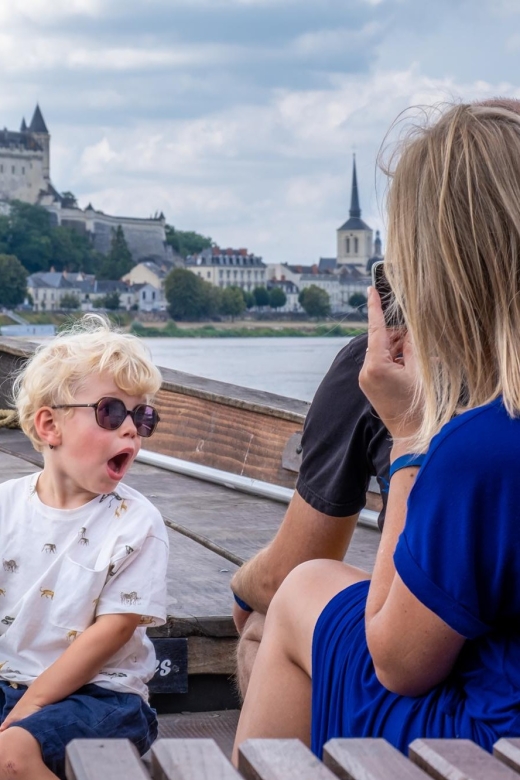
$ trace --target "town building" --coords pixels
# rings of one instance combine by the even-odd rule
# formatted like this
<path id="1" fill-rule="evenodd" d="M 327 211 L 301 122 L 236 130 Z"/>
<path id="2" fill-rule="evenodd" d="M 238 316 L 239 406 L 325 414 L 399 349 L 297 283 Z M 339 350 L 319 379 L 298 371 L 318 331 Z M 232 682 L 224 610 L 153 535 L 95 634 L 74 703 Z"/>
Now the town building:
<path id="1" fill-rule="evenodd" d="M 188 256 L 185 262 L 185 267 L 210 284 L 223 288 L 231 286 L 235 286 L 247 291 L 251 291 L 256 287 L 265 286 L 267 279 L 267 267 L 262 258 L 250 253 L 245 249 L 220 249 L 217 245 L 203 250 L 198 254 Z"/>
<path id="2" fill-rule="evenodd" d="M 8 213 L 8 202 L 16 199 L 35 205 L 41 205 L 50 212 L 53 224 L 70 227 L 89 236 L 95 248 L 104 254 L 109 253 L 113 231 L 120 225 L 135 263 L 145 258 L 161 262 L 165 260 L 182 266 L 182 259 L 173 252 L 172 247 L 167 244 L 165 231 L 166 221 L 163 213 L 150 218 L 119 217 L 105 214 L 89 204 L 86 209 L 79 208 L 74 200 L 59 193 L 53 185 L 51 179 L 51 137 L 38 104 L 29 126 L 22 120 L 20 129 L 17 133 L 6 129 L 0 131 L 0 213 Z"/>
<path id="3" fill-rule="evenodd" d="M 116 292 L 119 297 L 119 308 L 127 310 L 137 310 L 143 312 L 155 312 L 164 311 L 167 305 L 162 290 L 150 284 L 129 284 L 120 280 L 98 280 L 91 274 L 52 271 L 35 273 L 28 277 L 27 284 L 28 292 L 33 299 L 33 311 L 56 311 L 63 310 L 67 298 L 76 298 L 79 302 L 79 308 L 83 311 L 97 310 L 96 302 Z"/>

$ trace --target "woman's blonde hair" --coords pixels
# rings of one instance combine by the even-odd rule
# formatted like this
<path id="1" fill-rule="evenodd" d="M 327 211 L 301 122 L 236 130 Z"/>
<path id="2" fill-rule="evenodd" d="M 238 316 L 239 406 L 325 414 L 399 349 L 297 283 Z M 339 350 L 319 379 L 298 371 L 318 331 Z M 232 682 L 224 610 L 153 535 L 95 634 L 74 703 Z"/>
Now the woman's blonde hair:
<path id="1" fill-rule="evenodd" d="M 130 396 L 144 396 L 148 403 L 161 386 L 161 374 L 151 359 L 144 344 L 135 336 L 118 332 L 105 317 L 95 314 L 88 314 L 58 334 L 52 341 L 39 347 L 15 380 L 13 390 L 14 401 L 23 431 L 30 439 L 36 450 L 41 451 L 43 446 L 35 430 L 34 419 L 36 411 L 42 407 L 75 402 L 74 394 L 91 375 L 105 373 L 111 376 L 119 389 Z"/>
<path id="2" fill-rule="evenodd" d="M 434 434 L 457 413 L 485 404 L 502 395 L 507 412 L 512 416 L 520 412 L 520 101 L 499 98 L 483 102 L 456 105 L 434 111 L 441 116 L 421 127 L 415 127 L 400 147 L 396 165 L 385 168 L 392 178 L 388 199 L 387 274 L 403 312 L 415 347 L 421 379 L 415 401 L 423 407 L 423 423 L 415 444 L 424 449 Z"/>

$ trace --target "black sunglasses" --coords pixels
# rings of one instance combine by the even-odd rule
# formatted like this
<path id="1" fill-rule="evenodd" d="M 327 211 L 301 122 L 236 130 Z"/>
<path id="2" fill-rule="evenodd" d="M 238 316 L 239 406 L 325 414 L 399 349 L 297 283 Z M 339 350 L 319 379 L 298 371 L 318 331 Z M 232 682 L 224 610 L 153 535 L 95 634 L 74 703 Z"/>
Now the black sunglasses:
<path id="1" fill-rule="evenodd" d="M 145 404 L 139 404 L 129 411 L 122 400 L 111 397 L 103 397 L 97 403 L 83 404 L 63 404 L 50 407 L 54 409 L 79 408 L 94 408 L 97 425 L 106 430 L 116 430 L 122 425 L 128 415 L 131 417 L 139 437 L 150 437 L 154 432 L 160 419 L 157 411 L 153 406 Z"/>

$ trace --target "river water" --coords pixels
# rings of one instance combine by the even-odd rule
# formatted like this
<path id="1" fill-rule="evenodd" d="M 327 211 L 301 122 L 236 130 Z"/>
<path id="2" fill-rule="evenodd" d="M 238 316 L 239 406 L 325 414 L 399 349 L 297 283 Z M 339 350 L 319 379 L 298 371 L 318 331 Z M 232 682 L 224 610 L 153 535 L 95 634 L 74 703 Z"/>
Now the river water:
<path id="1" fill-rule="evenodd" d="M 148 346 L 157 365 L 238 385 L 250 387 L 304 400 L 311 401 L 319 384 L 339 350 L 348 342 L 348 338 L 335 337 L 321 338 L 317 337 L 283 338 L 221 338 L 207 339 L 147 338 L 143 339 Z"/>

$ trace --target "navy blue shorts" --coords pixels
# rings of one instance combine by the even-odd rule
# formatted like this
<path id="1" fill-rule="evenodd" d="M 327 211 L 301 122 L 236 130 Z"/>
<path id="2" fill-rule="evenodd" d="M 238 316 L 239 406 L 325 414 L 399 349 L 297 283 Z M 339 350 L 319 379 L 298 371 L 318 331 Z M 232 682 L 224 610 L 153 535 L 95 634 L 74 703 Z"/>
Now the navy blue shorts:
<path id="1" fill-rule="evenodd" d="M 128 738 L 142 755 L 147 751 L 157 736 L 158 726 L 156 713 L 138 694 L 122 693 L 106 689 L 94 684 L 88 684 L 61 701 L 46 706 L 40 711 L 12 724 L 26 730 L 33 735 L 40 745 L 44 761 L 48 768 L 60 778 L 65 779 L 65 747 L 74 738 Z M 0 682 L 0 722 L 2 722 L 28 688 L 21 685 L 14 689 L 9 683 Z"/>

